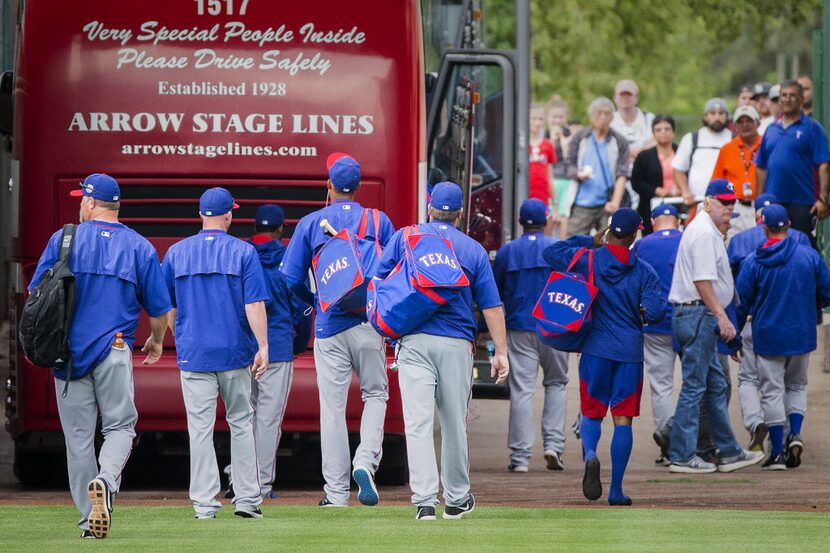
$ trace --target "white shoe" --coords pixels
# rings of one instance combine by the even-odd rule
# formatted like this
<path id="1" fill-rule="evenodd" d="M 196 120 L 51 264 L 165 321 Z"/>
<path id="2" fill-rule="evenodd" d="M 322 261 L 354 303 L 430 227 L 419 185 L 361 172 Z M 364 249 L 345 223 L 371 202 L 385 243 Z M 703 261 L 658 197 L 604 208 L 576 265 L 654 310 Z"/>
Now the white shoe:
<path id="1" fill-rule="evenodd" d="M 688 461 L 684 462 L 671 462 L 669 468 L 670 472 L 675 473 L 697 474 L 712 473 L 716 472 L 718 468 L 715 464 L 707 462 L 702 459 L 699 456 L 695 455 Z"/>
<path id="2" fill-rule="evenodd" d="M 717 467 L 717 471 L 726 473 L 731 472 L 757 464 L 763 461 L 764 457 L 764 453 L 761 451 L 754 451 L 742 450 L 742 452 L 736 456 L 722 459 L 721 463 Z"/>

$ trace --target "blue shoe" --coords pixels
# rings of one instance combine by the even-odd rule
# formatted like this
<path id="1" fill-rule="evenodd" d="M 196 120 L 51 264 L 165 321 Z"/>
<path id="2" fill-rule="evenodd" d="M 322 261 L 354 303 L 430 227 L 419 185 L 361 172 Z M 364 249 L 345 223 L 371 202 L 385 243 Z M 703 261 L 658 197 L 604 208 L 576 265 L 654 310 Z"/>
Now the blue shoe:
<path id="1" fill-rule="evenodd" d="M 354 469 L 352 476 L 359 488 L 358 499 L 363 505 L 372 506 L 376 505 L 379 501 L 379 495 L 372 475 L 367 469 L 360 467 Z"/>

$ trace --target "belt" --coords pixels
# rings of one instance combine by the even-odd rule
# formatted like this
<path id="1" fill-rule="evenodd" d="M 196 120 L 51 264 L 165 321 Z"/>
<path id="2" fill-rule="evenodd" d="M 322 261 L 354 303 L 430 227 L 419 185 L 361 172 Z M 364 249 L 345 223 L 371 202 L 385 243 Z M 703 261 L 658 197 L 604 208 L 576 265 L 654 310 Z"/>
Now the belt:
<path id="1" fill-rule="evenodd" d="M 752 207 L 753 203 L 751 200 L 749 200 L 739 199 L 738 202 L 742 205 L 749 207 Z"/>
<path id="2" fill-rule="evenodd" d="M 701 300 L 693 300 L 693 301 L 678 303 L 673 304 L 676 306 L 701 306 L 705 305 L 703 301 Z"/>

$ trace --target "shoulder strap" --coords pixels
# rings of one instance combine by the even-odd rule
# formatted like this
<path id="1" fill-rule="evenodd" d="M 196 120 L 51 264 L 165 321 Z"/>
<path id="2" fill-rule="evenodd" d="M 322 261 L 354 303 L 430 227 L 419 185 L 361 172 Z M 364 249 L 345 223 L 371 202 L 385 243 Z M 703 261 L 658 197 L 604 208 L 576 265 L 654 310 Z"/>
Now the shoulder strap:
<path id="1" fill-rule="evenodd" d="M 74 242 L 74 237 L 77 225 L 73 224 L 66 224 L 63 228 L 59 256 L 59 260 L 63 261 L 67 261 L 71 253 Z"/>
<path id="2" fill-rule="evenodd" d="M 593 250 L 588 248 L 581 248 L 574 256 L 571 261 L 566 270 L 566 272 L 570 272 L 582 256 L 587 252 L 588 272 L 588 280 L 589 284 L 594 285 L 593 258 Z"/>
<path id="3" fill-rule="evenodd" d="M 379 210 L 375 209 L 372 209 L 372 218 L 374 227 L 375 237 L 375 247 L 379 257 L 382 253 L 381 246 L 379 241 L 380 239 L 380 221 Z"/>
<path id="4" fill-rule="evenodd" d="M 691 140 L 692 144 L 692 147 L 689 159 L 690 159 L 690 166 L 693 159 L 694 154 L 698 146 L 698 135 L 699 131 L 695 130 L 697 131 L 692 132 Z"/>
<path id="5" fill-rule="evenodd" d="M 370 208 L 364 208 L 359 227 L 358 232 L 358 236 L 360 239 L 364 239 L 366 235 L 368 218 L 368 212 Z"/>

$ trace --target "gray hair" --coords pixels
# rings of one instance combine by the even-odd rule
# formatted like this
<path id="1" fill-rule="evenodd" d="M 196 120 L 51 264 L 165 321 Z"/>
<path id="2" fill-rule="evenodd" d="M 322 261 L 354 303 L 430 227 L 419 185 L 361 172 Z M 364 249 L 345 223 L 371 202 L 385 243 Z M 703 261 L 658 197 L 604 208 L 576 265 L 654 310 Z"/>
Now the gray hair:
<path id="1" fill-rule="evenodd" d="M 459 216 L 461 210 L 445 211 L 436 209 L 435 207 L 431 207 L 431 213 L 432 219 L 437 221 L 452 222 Z"/>
<path id="2" fill-rule="evenodd" d="M 591 116 L 593 115 L 595 110 L 601 107 L 608 108 L 612 114 L 615 112 L 615 107 L 613 103 L 609 98 L 605 97 L 596 97 L 589 105 L 587 111 L 588 115 Z"/>

